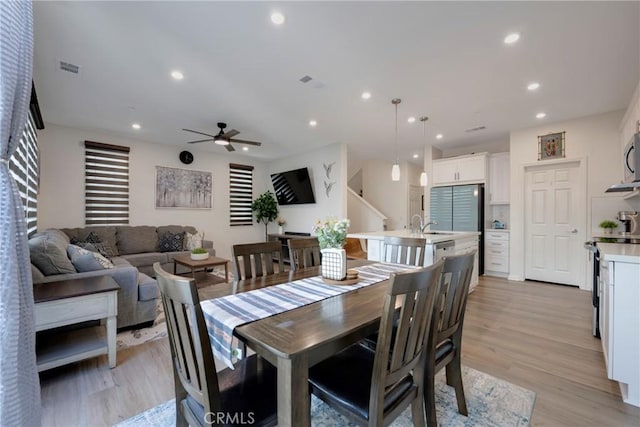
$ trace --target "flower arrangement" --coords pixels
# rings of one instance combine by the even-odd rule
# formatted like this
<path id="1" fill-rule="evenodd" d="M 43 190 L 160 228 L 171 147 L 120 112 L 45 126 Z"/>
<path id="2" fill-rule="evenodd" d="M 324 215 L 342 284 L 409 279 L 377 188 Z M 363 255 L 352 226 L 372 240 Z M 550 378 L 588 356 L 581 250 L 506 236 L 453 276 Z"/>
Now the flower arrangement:
<path id="1" fill-rule="evenodd" d="M 324 221 L 317 220 L 312 229 L 314 233 L 318 238 L 319 244 L 321 249 L 332 248 L 342 248 L 346 241 L 347 231 L 350 224 L 350 220 L 346 219 L 329 218 Z"/>
<path id="2" fill-rule="evenodd" d="M 282 217 L 278 217 L 276 220 L 276 222 L 278 225 L 279 226 L 284 226 L 286 224 L 286 220 Z"/>

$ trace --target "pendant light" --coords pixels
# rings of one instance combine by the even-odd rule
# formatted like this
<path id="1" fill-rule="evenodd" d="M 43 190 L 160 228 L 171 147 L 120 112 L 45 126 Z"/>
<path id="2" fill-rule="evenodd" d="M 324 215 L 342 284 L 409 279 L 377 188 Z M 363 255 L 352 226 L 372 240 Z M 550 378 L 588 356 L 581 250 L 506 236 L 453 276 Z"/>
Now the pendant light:
<path id="1" fill-rule="evenodd" d="M 424 187 L 428 186 L 428 177 L 426 171 L 423 170 L 420 176 L 420 185 Z M 429 118 L 427 116 L 423 116 L 418 119 L 423 123 L 423 139 L 424 137 L 426 142 L 426 140 L 425 135 L 426 137 L 426 122 Z"/>
<path id="2" fill-rule="evenodd" d="M 392 181 L 400 181 L 400 170 L 398 158 L 397 123 L 397 112 L 398 104 L 402 102 L 400 98 L 395 98 L 391 101 L 395 108 L 395 157 L 396 157 L 394 165 L 392 167 Z"/>

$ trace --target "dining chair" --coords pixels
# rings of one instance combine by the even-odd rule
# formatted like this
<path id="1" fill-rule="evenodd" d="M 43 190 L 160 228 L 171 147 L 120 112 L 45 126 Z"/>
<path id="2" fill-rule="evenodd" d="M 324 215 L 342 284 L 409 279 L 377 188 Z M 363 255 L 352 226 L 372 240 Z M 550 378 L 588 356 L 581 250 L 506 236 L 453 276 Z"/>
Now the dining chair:
<path id="1" fill-rule="evenodd" d="M 393 237 L 386 236 L 383 241 L 383 261 L 388 262 L 411 265 L 418 266 L 422 266 L 424 263 L 426 239 L 421 238 Z"/>
<path id="2" fill-rule="evenodd" d="M 356 344 L 312 367 L 309 372 L 311 392 L 358 425 L 378 426 L 387 425 L 411 404 L 413 425 L 425 426 L 423 393 L 425 345 L 432 318 L 434 299 L 442 265 L 442 261 L 431 266 L 404 273 L 391 274 L 381 316 L 380 330 L 376 350 L 372 351 L 365 346 Z M 401 310 L 394 334 L 394 314 L 397 306 Z"/>
<path id="3" fill-rule="evenodd" d="M 253 420 L 252 425 L 272 426 L 277 424 L 277 370 L 271 365 L 253 356 L 240 360 L 235 366 L 235 370 L 225 369 L 217 373 L 211 346 L 194 279 L 172 275 L 161 268 L 160 263 L 156 262 L 153 266 L 160 291 L 165 313 L 173 366 L 175 389 L 176 415 L 176 426 L 203 426 L 225 424 L 233 424 L 235 420 L 224 417 L 239 417 L 245 420 Z M 218 413 L 223 415 L 222 424 Z"/>
<path id="4" fill-rule="evenodd" d="M 303 268 L 317 266 L 321 264 L 321 255 L 319 243 L 317 237 L 312 237 L 310 238 L 288 239 L 288 246 L 289 250 L 291 271 L 294 271 L 300 268 Z"/>
<path id="5" fill-rule="evenodd" d="M 447 385 L 454 386 L 459 413 L 468 416 L 461 372 L 461 345 L 464 317 L 474 263 L 475 251 L 465 254 L 445 257 L 434 305 L 433 316 L 426 349 L 426 360 L 424 386 L 424 398 L 426 409 L 428 427 L 437 427 L 437 421 L 435 403 L 435 374 L 446 366 Z"/>
<path id="6" fill-rule="evenodd" d="M 284 271 L 283 266 L 283 258 L 282 247 L 280 241 L 271 241 L 265 242 L 233 245 L 232 250 L 233 255 L 235 280 L 241 280 L 264 276 Z M 274 264 L 278 265 L 278 271 L 274 271 Z"/>

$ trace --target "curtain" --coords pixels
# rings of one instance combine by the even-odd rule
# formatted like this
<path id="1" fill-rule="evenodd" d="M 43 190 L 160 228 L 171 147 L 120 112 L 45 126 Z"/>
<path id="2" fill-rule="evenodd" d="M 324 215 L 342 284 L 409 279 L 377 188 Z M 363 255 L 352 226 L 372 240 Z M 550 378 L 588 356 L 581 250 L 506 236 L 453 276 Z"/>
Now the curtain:
<path id="1" fill-rule="evenodd" d="M 39 380 L 36 367 L 35 346 L 34 305 L 26 225 L 23 209 L 17 186 L 9 171 L 9 159 L 17 148 L 27 120 L 32 78 L 33 32 L 31 1 L 0 1 L 0 426 L 40 426 L 41 409 Z"/>

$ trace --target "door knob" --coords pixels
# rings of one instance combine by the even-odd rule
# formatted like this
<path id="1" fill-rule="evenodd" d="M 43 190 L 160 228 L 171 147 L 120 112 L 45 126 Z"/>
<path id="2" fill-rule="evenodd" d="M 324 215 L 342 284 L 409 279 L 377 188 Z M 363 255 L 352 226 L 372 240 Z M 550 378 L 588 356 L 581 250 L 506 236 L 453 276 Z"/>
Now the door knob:
<path id="1" fill-rule="evenodd" d="M 575 229 L 570 230 L 570 233 L 575 234 L 579 233 L 578 232 L 578 229 L 574 228 Z"/>

